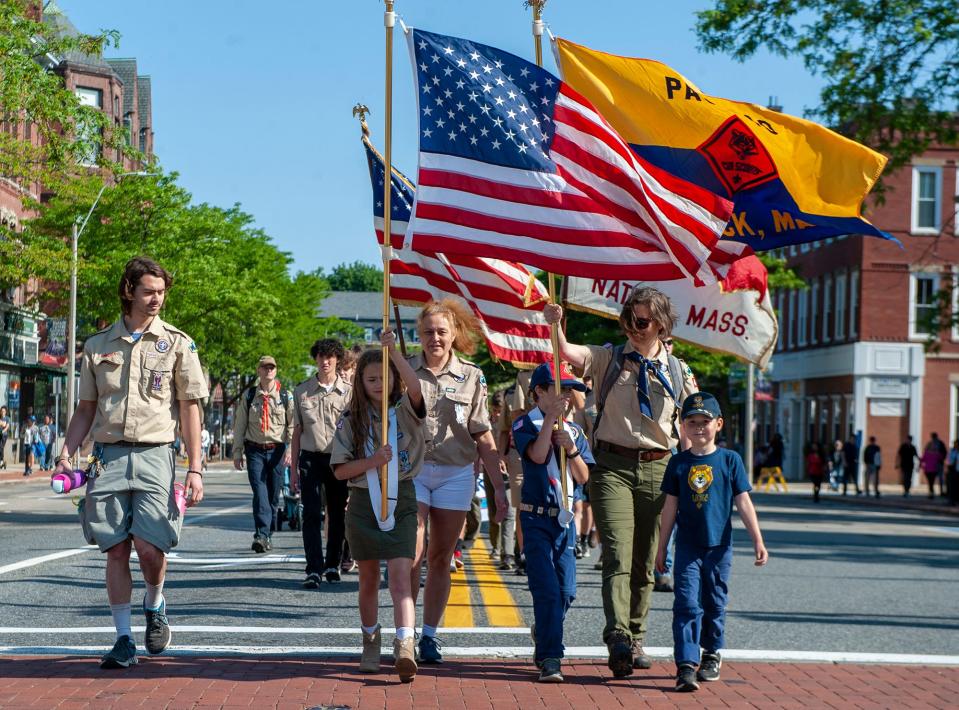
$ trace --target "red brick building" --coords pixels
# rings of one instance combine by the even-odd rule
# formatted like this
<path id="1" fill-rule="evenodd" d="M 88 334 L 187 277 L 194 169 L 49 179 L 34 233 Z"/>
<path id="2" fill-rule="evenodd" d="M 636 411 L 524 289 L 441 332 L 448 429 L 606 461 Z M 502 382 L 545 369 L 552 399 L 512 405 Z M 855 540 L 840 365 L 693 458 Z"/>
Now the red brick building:
<path id="1" fill-rule="evenodd" d="M 829 443 L 860 433 L 862 442 L 875 435 L 882 451 L 881 481 L 898 482 L 894 453 L 907 434 L 912 436 L 919 451 L 934 431 L 948 443 L 959 436 L 959 329 L 951 327 L 933 335 L 923 324 L 924 316 L 936 310 L 940 293 L 948 294 L 947 300 L 955 314 L 959 257 L 957 215 L 959 146 L 936 146 L 888 178 L 886 202 L 870 211 L 870 221 L 901 240 L 903 248 L 888 240 L 850 236 L 787 249 L 783 254 L 810 286 L 806 291 L 783 291 L 773 295 L 780 318 L 780 339 L 769 378 L 776 384 L 776 403 L 757 403 L 759 441 L 766 441 L 777 429 L 786 439 L 784 470 L 790 479 L 803 479 L 802 451 L 807 442 Z M 937 349 L 926 348 L 931 339 L 937 340 Z"/>

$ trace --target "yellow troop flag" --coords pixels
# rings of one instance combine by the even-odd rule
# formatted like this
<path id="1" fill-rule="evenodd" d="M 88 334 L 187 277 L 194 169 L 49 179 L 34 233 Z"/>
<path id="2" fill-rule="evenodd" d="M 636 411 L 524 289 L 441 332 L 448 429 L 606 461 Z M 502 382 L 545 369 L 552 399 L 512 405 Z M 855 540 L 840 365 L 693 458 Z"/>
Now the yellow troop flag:
<path id="1" fill-rule="evenodd" d="M 723 236 L 745 242 L 757 251 L 847 234 L 864 234 L 892 239 L 890 235 L 875 228 L 861 214 L 862 202 L 882 172 L 886 157 L 820 125 L 753 104 L 709 96 L 672 68 L 654 60 L 623 57 L 600 52 L 558 38 L 554 46 L 564 82 L 591 102 L 638 155 L 660 168 L 734 200 L 734 213 Z"/>

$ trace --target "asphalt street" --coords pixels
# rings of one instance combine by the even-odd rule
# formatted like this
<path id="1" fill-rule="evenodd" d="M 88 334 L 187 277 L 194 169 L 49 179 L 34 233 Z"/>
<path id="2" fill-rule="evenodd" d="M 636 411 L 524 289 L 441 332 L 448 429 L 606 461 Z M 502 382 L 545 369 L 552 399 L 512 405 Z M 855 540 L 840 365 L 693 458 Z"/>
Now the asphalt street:
<path id="1" fill-rule="evenodd" d="M 815 506 L 806 494 L 755 494 L 755 500 L 772 560 L 765 569 L 753 567 L 750 540 L 736 520 L 734 561 L 727 626 L 728 648 L 775 653 L 787 651 L 959 655 L 959 598 L 954 594 L 959 577 L 959 520 L 924 512 L 883 510 L 834 502 Z M 266 556 L 252 553 L 251 495 L 244 474 L 217 467 L 205 476 L 206 498 L 202 505 L 189 511 L 182 541 L 170 559 L 166 591 L 175 647 L 344 650 L 359 647 L 355 574 L 336 585 L 324 584 L 319 591 L 301 590 L 303 565 L 300 533 L 284 530 L 274 536 L 274 551 Z M 110 647 L 113 635 L 103 582 L 104 556 L 83 543 L 72 498 L 53 494 L 44 480 L 0 484 L 0 646 L 4 654 L 23 648 Z M 466 571 L 457 573 L 450 608 L 441 637 L 452 654 L 493 654 L 531 646 L 526 627 L 534 620 L 525 578 L 493 570 L 482 542 L 468 553 Z M 596 554 L 578 563 L 578 596 L 566 620 L 566 646 L 594 650 L 600 646 L 603 621 L 599 571 L 592 569 Z M 666 650 L 671 646 L 671 594 L 655 594 L 647 645 Z M 381 623 L 392 626 L 390 599 L 384 583 L 381 593 Z M 134 607 L 142 595 L 142 580 L 135 569 Z"/>

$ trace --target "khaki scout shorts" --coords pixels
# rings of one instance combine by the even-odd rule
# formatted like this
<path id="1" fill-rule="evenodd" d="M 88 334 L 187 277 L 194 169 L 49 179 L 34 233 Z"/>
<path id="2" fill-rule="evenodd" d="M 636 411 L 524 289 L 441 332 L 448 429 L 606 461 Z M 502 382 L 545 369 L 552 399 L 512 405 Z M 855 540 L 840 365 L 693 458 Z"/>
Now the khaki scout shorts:
<path id="1" fill-rule="evenodd" d="M 79 512 L 84 536 L 90 544 L 96 544 L 102 553 L 132 536 L 147 541 L 165 553 L 178 544 L 182 520 L 173 498 L 175 467 L 174 452 L 168 444 L 135 446 L 102 444 L 95 444 L 94 452 L 102 461 L 102 472 L 87 484 L 86 496 Z"/>

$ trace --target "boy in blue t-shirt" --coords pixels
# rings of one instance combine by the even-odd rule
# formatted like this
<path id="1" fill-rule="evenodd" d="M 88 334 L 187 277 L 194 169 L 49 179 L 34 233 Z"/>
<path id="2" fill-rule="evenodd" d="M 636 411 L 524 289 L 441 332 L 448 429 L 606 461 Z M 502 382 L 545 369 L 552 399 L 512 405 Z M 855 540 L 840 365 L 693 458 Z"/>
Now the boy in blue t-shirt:
<path id="1" fill-rule="evenodd" d="M 662 571 L 666 552 L 665 547 L 675 520 L 677 524 L 675 563 L 673 568 L 674 588 L 673 623 L 674 655 L 677 668 L 676 691 L 689 692 L 699 689 L 699 681 L 719 681 L 729 578 L 732 560 L 732 506 L 734 502 L 754 545 L 756 566 L 764 566 L 769 559 L 749 492 L 751 487 L 742 459 L 736 452 L 716 447 L 716 436 L 724 425 L 719 404 L 712 394 L 697 392 L 686 398 L 681 411 L 683 432 L 691 443 L 690 449 L 671 457 L 660 489 L 667 494 L 662 514 L 656 569 Z"/>
<path id="2" fill-rule="evenodd" d="M 516 449 L 522 460 L 523 474 L 519 512 L 523 533 L 523 551 L 525 555 L 528 585 L 533 598 L 535 662 L 540 671 L 539 682 L 563 682 L 560 659 L 564 656 L 563 622 L 576 594 L 574 546 L 576 538 L 572 509 L 573 482 L 584 483 L 594 462 L 585 434 L 577 424 L 563 421 L 570 408 L 572 390 L 585 391 L 585 385 L 574 377 L 564 362 L 561 369 L 561 395 L 555 394 L 553 368 L 548 362 L 534 369 L 530 384 L 531 397 L 536 406 L 528 413 L 514 420 L 512 431 Z M 566 451 L 567 472 L 573 481 L 567 480 L 567 499 L 563 500 L 559 466 L 559 446 Z"/>

